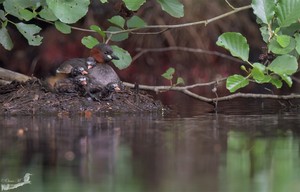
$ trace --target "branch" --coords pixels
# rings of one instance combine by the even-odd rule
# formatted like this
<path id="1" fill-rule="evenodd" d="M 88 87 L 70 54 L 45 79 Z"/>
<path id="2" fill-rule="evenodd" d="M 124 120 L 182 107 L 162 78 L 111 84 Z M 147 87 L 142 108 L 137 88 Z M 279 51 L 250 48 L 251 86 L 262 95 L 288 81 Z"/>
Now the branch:
<path id="1" fill-rule="evenodd" d="M 210 55 L 214 55 L 228 59 L 239 63 L 244 63 L 242 60 L 234 58 L 234 57 L 226 55 L 216 51 L 210 51 L 202 49 L 191 48 L 185 47 L 180 47 L 174 46 L 174 47 L 156 48 L 146 49 L 138 48 L 135 50 L 140 51 L 138 54 L 133 57 L 132 62 L 133 62 L 144 54 L 150 52 L 156 52 L 173 51 L 183 51 L 197 53 L 202 53 Z"/>
<path id="2" fill-rule="evenodd" d="M 150 25 L 138 28 L 124 29 L 125 30 L 115 31 L 103 31 L 104 33 L 113 35 L 123 33 L 132 33 L 135 31 L 137 31 L 145 29 L 163 29 L 163 30 L 156 32 L 147 32 L 133 33 L 136 34 L 144 35 L 147 34 L 158 34 L 163 32 L 169 29 L 181 28 L 191 26 L 199 25 L 204 24 L 205 26 L 214 21 L 224 18 L 228 16 L 244 10 L 252 8 L 251 7 L 251 5 L 246 5 L 248 6 L 245 6 L 237 8 L 231 7 L 233 10 L 228 12 L 212 18 L 207 20 L 203 20 L 194 22 L 186 23 L 171 25 Z M 71 26 L 72 29 L 80 31 L 96 33 L 94 30 L 87 29 Z M 38 17 L 36 19 L 52 24 L 54 24 L 54 22 L 48 21 L 42 18 Z"/>
<path id="3" fill-rule="evenodd" d="M 229 95 L 221 97 L 218 97 L 212 98 L 199 95 L 189 90 L 190 89 L 197 87 L 208 86 L 212 86 L 216 87 L 223 81 L 227 78 L 223 78 L 218 80 L 205 83 L 199 83 L 187 86 L 173 87 L 175 86 L 157 86 L 139 85 L 139 88 L 144 90 L 148 90 L 156 92 L 156 93 L 166 91 L 176 91 L 181 92 L 191 97 L 201 101 L 209 103 L 214 105 L 219 102 L 224 101 L 232 100 L 236 98 L 247 98 L 272 99 L 283 100 L 300 99 L 300 94 L 280 95 L 268 94 L 264 94 L 242 93 L 236 93 Z M 131 88 L 135 87 L 135 85 L 130 83 L 124 82 L 124 85 Z"/>

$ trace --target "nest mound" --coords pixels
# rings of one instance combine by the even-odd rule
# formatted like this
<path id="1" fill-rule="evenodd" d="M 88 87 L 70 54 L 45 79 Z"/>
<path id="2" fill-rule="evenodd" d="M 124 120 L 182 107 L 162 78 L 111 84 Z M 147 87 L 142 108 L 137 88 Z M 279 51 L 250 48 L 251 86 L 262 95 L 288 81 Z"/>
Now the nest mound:
<path id="1" fill-rule="evenodd" d="M 113 101 L 93 101 L 91 98 L 83 97 L 77 94 L 64 93 L 64 94 L 51 91 L 48 89 L 46 83 L 38 79 L 35 79 L 22 83 L 14 81 L 11 84 L 0 86 L 0 101 L 1 105 L 0 110 L 0 114 L 5 115 L 25 115 L 62 114 L 71 114 L 108 113 L 131 112 L 153 112 L 163 110 L 163 106 L 160 101 L 155 100 L 145 92 L 140 91 L 136 92 L 130 89 L 126 89 L 121 92 L 115 93 Z"/>

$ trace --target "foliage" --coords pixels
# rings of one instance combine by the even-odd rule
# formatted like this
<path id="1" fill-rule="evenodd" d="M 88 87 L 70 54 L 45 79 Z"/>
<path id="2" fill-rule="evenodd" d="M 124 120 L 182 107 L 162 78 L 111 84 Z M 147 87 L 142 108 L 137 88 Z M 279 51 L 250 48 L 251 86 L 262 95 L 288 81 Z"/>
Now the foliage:
<path id="1" fill-rule="evenodd" d="M 171 67 L 167 69 L 161 76 L 170 81 L 170 85 L 172 86 L 176 86 L 182 84 L 180 85 L 184 85 L 185 83 L 182 77 L 177 77 L 175 85 L 172 80 L 173 80 L 175 72 L 175 69 L 172 67 Z"/>
<path id="2" fill-rule="evenodd" d="M 268 48 L 267 52 L 263 57 L 261 62 L 252 63 L 248 60 L 249 52 L 249 46 L 245 38 L 240 33 L 228 32 L 223 34 L 218 38 L 217 45 L 221 46 L 229 50 L 232 55 L 241 59 L 249 64 L 249 69 L 242 65 L 241 69 L 247 73 L 245 76 L 235 74 L 235 75 L 228 77 L 226 84 L 227 89 L 231 92 L 234 92 L 239 89 L 248 85 L 251 80 L 255 81 L 257 83 L 271 83 L 277 88 L 281 88 L 284 81 L 290 88 L 292 85 L 292 80 L 291 75 L 298 71 L 298 60 L 300 52 L 300 32 L 299 34 L 300 25 L 299 21 L 300 15 L 299 8 L 300 10 L 300 0 L 253 0 L 252 3 L 253 12 L 257 17 L 257 22 L 260 26 L 261 34 Z"/>
<path id="3" fill-rule="evenodd" d="M 13 46 L 13 42 L 7 29 L 8 24 L 16 27 L 19 31 L 27 40 L 29 45 L 38 46 L 42 43 L 43 38 L 39 34 L 41 28 L 32 22 L 33 18 L 54 24 L 57 30 L 65 34 L 68 34 L 72 32 L 72 28 L 71 24 L 74 24 L 87 14 L 91 0 L 1 0 L 0 4 L 2 4 L 0 11 L 0 19 L 1 23 L 0 36 L 0 43 L 6 50 L 12 50 Z M 90 26 L 90 30 L 101 35 L 103 42 L 111 40 L 112 41 L 121 41 L 128 38 L 130 31 L 125 31 L 128 29 L 135 29 L 147 26 L 146 22 L 137 16 L 126 19 L 118 15 L 117 15 L 108 20 L 112 24 L 106 31 L 102 30 L 100 26 L 92 25 Z M 157 0 L 157 2 L 165 12 L 174 17 L 183 17 L 183 5 L 177 0 Z M 121 60 L 113 62 L 117 67 L 121 69 L 128 67 L 132 60 L 130 54 L 126 51 L 117 46 L 112 47 Z M 147 0 L 122 0 L 126 7 L 130 11 L 137 11 Z M 90 35 L 88 35 L 82 39 L 82 43 L 88 48 L 92 48 L 95 44 L 99 43 L 99 40 Z M 109 3 L 109 0 L 100 0 L 99 3 Z M 8 19 L 12 16 L 15 17 L 17 19 Z"/>

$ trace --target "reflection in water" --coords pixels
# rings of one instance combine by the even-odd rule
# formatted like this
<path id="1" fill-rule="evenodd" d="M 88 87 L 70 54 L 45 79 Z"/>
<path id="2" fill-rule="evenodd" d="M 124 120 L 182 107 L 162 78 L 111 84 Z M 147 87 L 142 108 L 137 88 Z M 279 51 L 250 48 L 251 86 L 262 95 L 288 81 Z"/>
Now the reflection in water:
<path id="1" fill-rule="evenodd" d="M 22 186 L 19 190 L 26 191 L 115 191 L 127 192 L 144 191 L 157 191 L 161 192 L 178 191 L 241 191 L 245 192 L 250 191 L 262 192 L 271 191 L 295 191 L 300 188 L 299 147 L 299 136 L 300 120 L 299 115 L 247 115 L 241 116 L 208 114 L 190 118 L 169 118 L 156 114 L 132 114 L 128 115 L 105 116 L 88 118 L 82 117 L 71 118 L 65 117 L 0 117 L 0 172 L 1 184 L 23 177 L 25 173 L 31 173 L 31 184 Z"/>

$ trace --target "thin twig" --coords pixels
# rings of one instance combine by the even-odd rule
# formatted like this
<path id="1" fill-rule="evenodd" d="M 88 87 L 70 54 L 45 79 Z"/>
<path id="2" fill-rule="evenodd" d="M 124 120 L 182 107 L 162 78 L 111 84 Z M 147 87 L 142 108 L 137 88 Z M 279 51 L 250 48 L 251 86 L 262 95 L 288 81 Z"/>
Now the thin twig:
<path id="1" fill-rule="evenodd" d="M 203 20 L 199 21 L 186 23 L 171 25 L 148 25 L 143 27 L 127 29 L 122 30 L 118 31 L 103 31 L 104 33 L 113 35 L 123 33 L 129 33 L 140 30 L 145 29 L 163 29 L 165 30 L 179 28 L 204 24 L 205 26 L 210 23 L 236 13 L 251 8 L 251 4 L 246 6 L 241 7 L 237 8 L 232 9 L 234 10 L 228 12 L 212 18 L 207 20 Z M 77 27 L 71 26 L 72 29 L 80 31 L 89 32 L 95 32 L 95 31 L 88 29 L 81 28 Z M 39 17 L 38 17 L 35 19 L 43 21 L 47 23 L 54 24 L 54 22 L 48 21 Z M 143 35 L 148 34 L 145 32 L 143 33 L 139 33 Z M 149 34 L 153 34 L 153 32 L 149 32 Z"/>
<path id="2" fill-rule="evenodd" d="M 202 53 L 210 55 L 214 55 L 228 59 L 239 63 L 244 63 L 243 61 L 219 52 L 215 51 L 210 51 L 202 49 L 197 48 L 180 47 L 174 46 L 174 47 L 156 48 L 147 49 L 137 48 L 136 50 L 140 52 L 134 56 L 132 60 L 132 62 L 133 62 L 144 54 L 150 52 L 156 52 L 173 51 L 183 51 L 197 53 Z"/>

